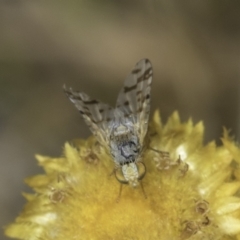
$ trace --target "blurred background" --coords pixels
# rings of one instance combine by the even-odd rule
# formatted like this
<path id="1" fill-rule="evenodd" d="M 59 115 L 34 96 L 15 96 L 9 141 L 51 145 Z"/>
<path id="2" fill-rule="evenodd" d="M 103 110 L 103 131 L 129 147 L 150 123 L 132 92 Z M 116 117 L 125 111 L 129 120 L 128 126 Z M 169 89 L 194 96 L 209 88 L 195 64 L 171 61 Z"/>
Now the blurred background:
<path id="1" fill-rule="evenodd" d="M 188 0 L 184 1 L 172 0 L 100 0 L 59 1 L 43 0 L 0 0 L 0 150 L 1 154 L 0 183 L 0 225 L 3 226 L 13 221 L 22 208 L 25 202 L 20 192 L 31 190 L 24 184 L 23 178 L 42 172 L 34 157 L 36 153 L 53 156 L 61 156 L 63 143 L 77 137 L 85 138 L 91 134 L 79 114 L 64 94 L 62 88 L 63 84 L 88 93 L 92 96 L 114 106 L 116 98 L 125 78 L 139 60 L 146 57 L 151 60 L 154 70 L 154 76 L 152 94 L 152 111 L 159 107 L 164 123 L 174 110 L 179 110 L 182 121 L 192 117 L 194 124 L 203 119 L 206 128 L 205 143 L 215 139 L 219 145 L 223 125 L 230 129 L 237 140 L 240 141 L 240 129 L 239 125 L 240 111 L 239 105 L 240 79 L 240 2 L 236 0 L 231 1 L 223 0 Z M 1 235 L 0 239 L 8 239 Z"/>

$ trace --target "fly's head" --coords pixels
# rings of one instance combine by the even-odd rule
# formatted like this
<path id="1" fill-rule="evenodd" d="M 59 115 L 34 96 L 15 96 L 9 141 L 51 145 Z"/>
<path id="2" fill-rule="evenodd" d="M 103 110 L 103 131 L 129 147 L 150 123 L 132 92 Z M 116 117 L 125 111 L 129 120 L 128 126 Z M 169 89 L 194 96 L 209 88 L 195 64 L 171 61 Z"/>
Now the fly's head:
<path id="1" fill-rule="evenodd" d="M 146 173 L 146 169 L 145 165 L 141 162 L 134 163 L 132 162 L 133 163 L 128 163 L 123 165 L 117 169 L 116 168 L 115 174 L 116 178 L 120 183 L 124 184 L 128 184 L 133 187 L 137 187 L 139 184 L 139 180 L 143 179 Z"/>

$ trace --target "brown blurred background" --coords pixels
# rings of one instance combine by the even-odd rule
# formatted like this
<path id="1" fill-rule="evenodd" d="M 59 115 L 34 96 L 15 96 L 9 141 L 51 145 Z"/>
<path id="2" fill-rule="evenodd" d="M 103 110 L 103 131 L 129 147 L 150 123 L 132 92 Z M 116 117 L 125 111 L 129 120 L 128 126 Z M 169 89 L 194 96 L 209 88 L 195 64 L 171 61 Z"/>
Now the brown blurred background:
<path id="1" fill-rule="evenodd" d="M 202 119 L 205 123 L 206 132 L 205 143 L 215 138 L 219 144 L 223 125 L 231 129 L 237 140 L 240 140 L 239 120 L 240 116 L 239 106 L 240 76 L 240 1 L 206 0 L 187 1 L 169 0 L 100 0 L 59 1 L 41 0 L 0 0 L 0 138 L 1 163 L 0 174 L 0 206 L 1 210 L 0 219 L 1 227 L 13 221 L 24 205 L 25 201 L 21 195 L 21 191 L 31 191 L 22 180 L 28 176 L 43 172 L 33 157 L 35 153 L 53 156 L 60 156 L 64 142 L 77 137 L 86 137 L 90 134 L 79 114 L 63 93 L 62 88 L 63 84 L 88 93 L 92 96 L 113 105 L 125 78 L 138 60 L 145 57 L 150 59 L 154 68 L 154 77 L 152 95 L 152 111 L 159 107 L 164 121 L 175 109 L 179 110 L 182 119 L 186 120 L 191 116 L 196 123 Z"/>

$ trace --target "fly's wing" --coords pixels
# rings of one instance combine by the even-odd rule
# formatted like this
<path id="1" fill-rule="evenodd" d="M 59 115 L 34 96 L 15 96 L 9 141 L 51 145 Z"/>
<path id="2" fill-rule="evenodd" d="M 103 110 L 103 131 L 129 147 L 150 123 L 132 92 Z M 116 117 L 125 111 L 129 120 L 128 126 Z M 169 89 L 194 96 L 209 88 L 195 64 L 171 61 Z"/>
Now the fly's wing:
<path id="1" fill-rule="evenodd" d="M 102 103 L 97 100 L 90 98 L 86 93 L 74 91 L 70 88 L 68 91 L 64 85 L 64 91 L 70 100 L 80 112 L 91 131 L 96 137 L 98 141 L 106 147 L 108 146 L 109 133 L 108 122 L 112 120 L 113 118 L 113 108 L 106 104 Z"/>
<path id="2" fill-rule="evenodd" d="M 125 80 L 124 85 L 118 96 L 117 103 L 117 109 L 123 112 L 126 118 L 130 119 L 134 124 L 137 130 L 138 136 L 139 134 L 140 144 L 143 144 L 144 138 L 146 134 L 148 127 L 148 123 L 150 108 L 150 99 L 151 85 L 153 72 L 151 62 L 147 59 L 141 59 L 136 65 L 132 71 Z"/>

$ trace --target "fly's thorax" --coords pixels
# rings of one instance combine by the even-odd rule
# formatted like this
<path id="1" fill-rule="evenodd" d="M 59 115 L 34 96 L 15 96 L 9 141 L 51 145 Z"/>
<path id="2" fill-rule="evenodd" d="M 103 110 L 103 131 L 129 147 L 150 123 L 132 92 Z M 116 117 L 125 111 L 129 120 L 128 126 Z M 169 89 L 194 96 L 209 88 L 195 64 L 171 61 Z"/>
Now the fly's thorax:
<path id="1" fill-rule="evenodd" d="M 131 132 L 127 132 L 117 136 L 113 135 L 110 139 L 109 145 L 111 154 L 114 160 L 117 165 L 123 165 L 127 163 L 136 162 L 139 157 L 140 153 L 141 146 L 140 146 L 138 137 Z"/>
<path id="2" fill-rule="evenodd" d="M 146 172 L 146 168 L 144 164 L 141 162 L 137 162 L 139 163 L 133 163 L 125 164 L 117 169 L 116 168 L 115 175 L 116 177 L 119 182 L 124 184 L 128 184 L 132 186 L 133 187 L 137 187 L 139 184 L 139 180 L 140 180 L 144 177 Z"/>
<path id="3" fill-rule="evenodd" d="M 140 149 L 139 139 L 137 133 L 136 133 L 133 125 L 125 124 L 117 122 L 119 123 L 117 124 L 112 128 L 110 136 L 110 149 L 113 156 L 118 162 L 121 165 L 127 162 L 131 162 L 135 161 L 137 155 L 139 155 Z"/>

